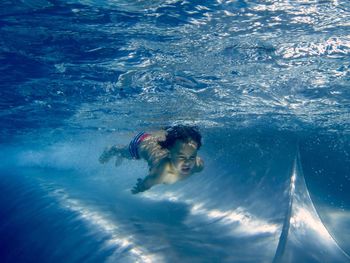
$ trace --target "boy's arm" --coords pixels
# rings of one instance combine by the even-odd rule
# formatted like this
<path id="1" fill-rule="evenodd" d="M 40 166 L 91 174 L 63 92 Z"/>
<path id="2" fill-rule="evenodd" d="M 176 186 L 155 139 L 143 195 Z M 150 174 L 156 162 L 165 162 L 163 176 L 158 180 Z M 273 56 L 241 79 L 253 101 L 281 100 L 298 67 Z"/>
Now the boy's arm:
<path id="1" fill-rule="evenodd" d="M 144 178 L 145 179 L 138 178 L 136 184 L 131 191 L 134 194 L 136 194 L 140 192 L 143 192 L 149 189 L 153 186 L 159 183 L 156 176 L 152 175 L 149 175 Z"/>
<path id="2" fill-rule="evenodd" d="M 119 166 L 124 158 L 127 159 L 132 159 L 132 157 L 129 152 L 129 148 L 127 146 L 123 146 L 113 145 L 113 146 L 105 148 L 104 152 L 103 152 L 99 158 L 99 162 L 103 164 L 108 162 L 111 158 L 115 156 L 116 157 L 115 164 L 117 166 Z"/>
<path id="3" fill-rule="evenodd" d="M 194 170 L 195 173 L 200 172 L 204 169 L 204 162 L 200 157 L 196 157 L 196 162 Z"/>
<path id="4" fill-rule="evenodd" d="M 136 184 L 131 191 L 134 194 L 136 194 L 140 192 L 143 192 L 149 189 L 153 186 L 161 183 L 161 177 L 162 177 L 165 166 L 165 161 L 161 161 L 159 165 L 150 169 L 150 174 L 143 179 L 139 178 L 138 177 L 137 182 Z"/>

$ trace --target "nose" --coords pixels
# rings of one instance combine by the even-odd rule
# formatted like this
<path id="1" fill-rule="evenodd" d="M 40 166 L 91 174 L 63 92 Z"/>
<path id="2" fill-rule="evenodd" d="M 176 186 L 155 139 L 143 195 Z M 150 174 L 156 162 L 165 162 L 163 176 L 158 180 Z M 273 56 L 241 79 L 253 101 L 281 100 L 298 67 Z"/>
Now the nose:
<path id="1" fill-rule="evenodd" d="M 184 160 L 184 164 L 190 164 L 192 161 L 192 159 L 190 158 L 185 158 Z"/>

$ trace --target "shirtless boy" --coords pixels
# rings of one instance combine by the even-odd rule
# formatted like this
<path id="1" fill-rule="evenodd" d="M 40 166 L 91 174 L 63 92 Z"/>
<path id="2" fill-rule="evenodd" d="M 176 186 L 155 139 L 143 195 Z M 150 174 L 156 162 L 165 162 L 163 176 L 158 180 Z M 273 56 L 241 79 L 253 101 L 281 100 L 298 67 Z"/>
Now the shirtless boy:
<path id="1" fill-rule="evenodd" d="M 123 158 L 130 159 L 143 159 L 147 161 L 149 166 L 149 175 L 143 179 L 139 178 L 137 183 L 131 191 L 134 194 L 145 191 L 157 184 L 172 184 L 188 177 L 195 173 L 202 171 L 204 166 L 203 160 L 197 156 L 197 152 L 201 146 L 201 135 L 196 127 L 177 125 L 162 130 L 150 133 L 141 132 L 130 142 L 129 147 L 125 147 L 115 145 L 106 149 L 99 158 L 100 163 L 106 163 L 114 156 L 116 156 L 116 165 L 120 164 Z"/>

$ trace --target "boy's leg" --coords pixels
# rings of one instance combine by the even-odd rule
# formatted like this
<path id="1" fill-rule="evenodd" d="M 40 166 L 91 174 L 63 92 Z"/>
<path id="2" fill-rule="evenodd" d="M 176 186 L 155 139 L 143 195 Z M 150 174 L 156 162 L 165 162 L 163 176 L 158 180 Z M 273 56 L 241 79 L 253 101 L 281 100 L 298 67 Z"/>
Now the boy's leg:
<path id="1" fill-rule="evenodd" d="M 117 146 L 112 146 L 110 147 L 106 147 L 103 152 L 99 158 L 100 163 L 104 163 L 108 162 L 111 158 L 117 154 L 116 147 Z"/>
<path id="2" fill-rule="evenodd" d="M 132 159 L 128 150 L 128 147 L 123 146 L 119 146 L 113 145 L 115 146 L 107 147 L 101 155 L 99 159 L 99 160 L 101 163 L 105 163 L 109 161 L 112 157 L 116 156 L 116 160 L 115 165 L 117 166 L 121 164 L 123 158 L 130 159 Z"/>
<path id="3" fill-rule="evenodd" d="M 116 146 L 117 150 L 116 161 L 115 160 L 115 165 L 118 166 L 121 164 L 123 159 L 129 159 L 129 160 L 133 159 L 131 155 L 130 156 L 129 148 L 125 146 Z"/>
<path id="4" fill-rule="evenodd" d="M 117 151 L 119 156 L 122 156 L 120 157 L 127 159 L 131 159 L 129 160 L 133 159 L 131 155 L 130 156 L 129 147 L 127 146 L 116 146 Z"/>

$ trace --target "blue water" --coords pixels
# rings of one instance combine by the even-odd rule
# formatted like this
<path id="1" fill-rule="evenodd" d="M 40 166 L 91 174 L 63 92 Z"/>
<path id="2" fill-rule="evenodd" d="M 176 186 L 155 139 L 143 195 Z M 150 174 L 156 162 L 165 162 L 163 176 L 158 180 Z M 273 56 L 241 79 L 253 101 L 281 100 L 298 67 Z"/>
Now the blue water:
<path id="1" fill-rule="evenodd" d="M 350 262 L 350 41 L 350 2 L 345 0 L 215 1 L 140 0 L 136 1 L 112 0 L 2 0 L 0 7 L 0 262 L 263 262 Z M 194 124 L 200 127 L 203 137 L 203 148 L 199 151 L 205 162 L 205 171 L 173 185 L 159 185 L 140 195 L 131 195 L 130 190 L 138 178 L 146 175 L 147 167 L 144 162 L 127 160 L 120 166 L 98 164 L 98 157 L 106 145 L 127 143 L 134 134 L 142 130 L 153 130 L 176 123 Z"/>

